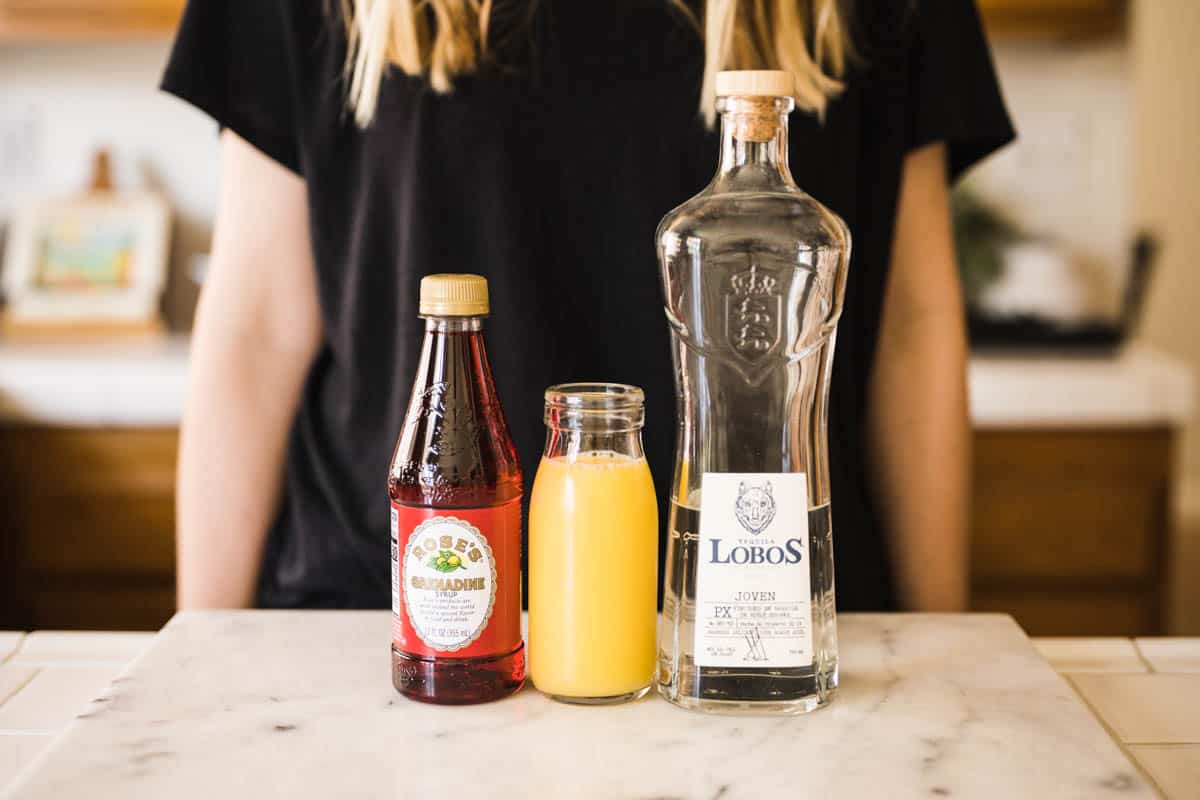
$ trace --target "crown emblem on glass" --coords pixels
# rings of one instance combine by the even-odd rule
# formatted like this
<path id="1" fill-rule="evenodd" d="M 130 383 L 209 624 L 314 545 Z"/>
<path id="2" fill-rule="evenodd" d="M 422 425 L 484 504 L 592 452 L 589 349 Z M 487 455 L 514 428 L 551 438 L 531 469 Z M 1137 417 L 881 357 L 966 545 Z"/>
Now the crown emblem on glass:
<path id="1" fill-rule="evenodd" d="M 768 296 L 774 294 L 779 284 L 779 280 L 767 273 L 760 271 L 758 265 L 752 265 L 748 270 L 734 275 L 730 280 L 733 291 L 737 296 Z"/>

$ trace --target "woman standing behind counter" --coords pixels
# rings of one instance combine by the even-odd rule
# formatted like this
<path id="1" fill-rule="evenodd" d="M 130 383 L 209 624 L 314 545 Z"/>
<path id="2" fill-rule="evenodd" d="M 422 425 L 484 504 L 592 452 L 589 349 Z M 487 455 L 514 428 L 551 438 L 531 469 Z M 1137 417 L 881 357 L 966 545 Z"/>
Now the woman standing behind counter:
<path id="1" fill-rule="evenodd" d="M 789 161 L 799 184 L 848 222 L 855 241 L 833 376 L 830 429 L 838 608 L 842 610 L 950 610 L 965 607 L 968 438 L 963 311 L 950 237 L 948 185 L 971 165 L 1013 137 L 972 0 L 850 4 L 826 0 L 574 2 L 570 0 L 346 0 L 196 0 L 189 5 L 162 85 L 212 115 L 223 126 L 221 190 L 210 272 L 197 313 L 177 491 L 180 607 L 385 607 L 390 603 L 387 498 L 381 487 L 412 376 L 420 326 L 413 315 L 420 278 L 430 272 L 482 272 L 492 285 L 494 370 L 528 480 L 542 448 L 541 391 L 550 384 L 597 375 L 646 388 L 646 452 L 664 510 L 674 431 L 672 371 L 653 244 L 656 221 L 709 179 L 716 137 L 710 127 L 714 74 L 724 68 L 785 68 L 796 75 L 798 115 L 794 117 Z"/>

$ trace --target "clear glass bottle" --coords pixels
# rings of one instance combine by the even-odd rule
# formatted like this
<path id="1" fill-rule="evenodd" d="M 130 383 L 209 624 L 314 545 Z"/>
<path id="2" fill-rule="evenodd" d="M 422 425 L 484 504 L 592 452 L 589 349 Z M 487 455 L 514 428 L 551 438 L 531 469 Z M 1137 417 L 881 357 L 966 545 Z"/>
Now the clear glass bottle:
<path id="1" fill-rule="evenodd" d="M 671 502 L 659 664 L 660 693 L 678 706 L 712 712 L 801 713 L 828 703 L 837 685 L 837 649 L 826 427 L 828 393 L 837 321 L 841 312 L 850 247 L 849 231 L 839 218 L 796 186 L 787 164 L 787 119 L 794 106 L 790 72 L 721 72 L 717 84 L 722 131 L 719 169 L 709 186 L 664 217 L 656 235 L 676 372 L 680 424 Z"/>

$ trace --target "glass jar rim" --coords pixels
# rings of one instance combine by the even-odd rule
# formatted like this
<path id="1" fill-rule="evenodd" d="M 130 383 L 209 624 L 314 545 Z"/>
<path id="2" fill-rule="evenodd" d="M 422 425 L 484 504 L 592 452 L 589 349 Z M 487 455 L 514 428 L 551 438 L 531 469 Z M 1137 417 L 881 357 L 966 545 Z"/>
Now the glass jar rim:
<path id="1" fill-rule="evenodd" d="M 644 406 L 644 391 L 639 387 L 627 384 L 603 382 L 575 382 L 555 385 L 546 389 L 544 396 L 546 406 L 571 411 L 600 413 L 636 409 Z"/>

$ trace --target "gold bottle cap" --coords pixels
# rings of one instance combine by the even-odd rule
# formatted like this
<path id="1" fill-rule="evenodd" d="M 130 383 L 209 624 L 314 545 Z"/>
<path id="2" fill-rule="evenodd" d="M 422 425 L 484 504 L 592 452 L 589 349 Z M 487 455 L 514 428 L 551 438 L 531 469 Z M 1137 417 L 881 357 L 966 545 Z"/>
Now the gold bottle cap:
<path id="1" fill-rule="evenodd" d="M 779 70 L 739 70 L 718 72 L 716 79 L 716 93 L 717 97 L 746 96 L 792 97 L 795 89 L 795 79 L 792 72 Z"/>
<path id="2" fill-rule="evenodd" d="M 482 316 L 489 314 L 489 297 L 487 280 L 482 276 L 470 274 L 434 274 L 423 277 L 420 286 L 419 315 L 424 316 L 457 316 L 461 317 Z"/>

